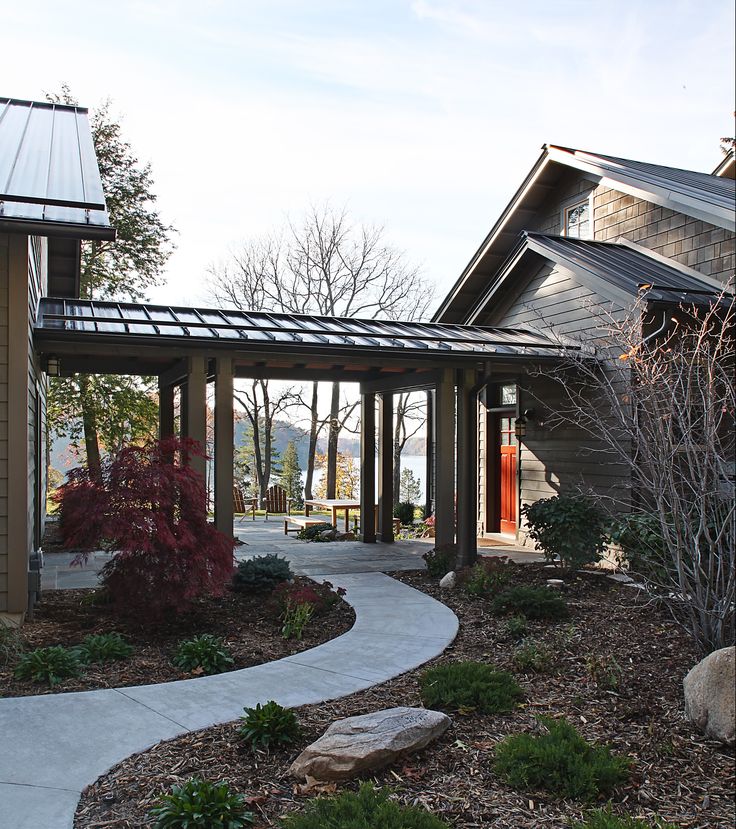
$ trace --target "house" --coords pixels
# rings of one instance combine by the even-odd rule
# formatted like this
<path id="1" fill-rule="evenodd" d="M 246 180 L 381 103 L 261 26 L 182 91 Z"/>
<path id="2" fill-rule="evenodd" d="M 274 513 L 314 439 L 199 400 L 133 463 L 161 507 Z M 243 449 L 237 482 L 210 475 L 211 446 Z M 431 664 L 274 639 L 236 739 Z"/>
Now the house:
<path id="1" fill-rule="evenodd" d="M 733 149 L 712 174 L 673 168 L 546 144 L 539 158 L 434 315 L 435 322 L 533 329 L 565 342 L 591 343 L 601 336 L 601 316 L 621 316 L 637 300 L 642 284 L 651 286 L 646 295 L 648 310 L 665 309 L 683 302 L 700 302 L 718 292 L 734 278 L 735 181 Z M 631 494 L 631 481 L 624 465 L 602 464 L 581 429 L 547 429 L 546 419 L 561 402 L 559 385 L 533 371 L 533 360 L 520 367 L 493 368 L 481 397 L 478 416 L 478 537 L 508 534 L 523 542 L 526 536 L 519 520 L 521 506 L 566 490 L 587 489 L 626 503 Z M 515 432 L 526 431 L 520 440 Z"/>

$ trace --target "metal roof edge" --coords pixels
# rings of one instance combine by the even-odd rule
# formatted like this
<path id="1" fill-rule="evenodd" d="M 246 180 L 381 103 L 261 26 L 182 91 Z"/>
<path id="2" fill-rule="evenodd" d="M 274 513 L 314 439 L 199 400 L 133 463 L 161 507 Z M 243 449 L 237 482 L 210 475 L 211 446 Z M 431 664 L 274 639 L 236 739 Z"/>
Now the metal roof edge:
<path id="1" fill-rule="evenodd" d="M 86 240 L 114 241 L 116 237 L 116 229 L 108 225 L 79 224 L 64 222 L 56 222 L 48 220 L 13 218 L 0 216 L 0 231 L 12 233 L 21 233 L 31 236 L 76 238 Z"/>
<path id="2" fill-rule="evenodd" d="M 736 167 L 736 150 L 732 148 L 725 154 L 723 158 L 712 172 L 711 174 L 720 177 L 724 177 L 724 174 L 732 167 Z"/>
<path id="3" fill-rule="evenodd" d="M 89 113 L 89 108 L 77 105 L 60 103 L 49 101 L 38 101 L 14 98 L 6 96 L 0 96 L 0 104 L 11 103 L 24 106 L 32 106 L 46 108 L 59 108 L 67 110 L 73 110 L 87 114 Z"/>
<path id="4" fill-rule="evenodd" d="M 692 278 L 701 280 L 704 283 L 716 289 L 722 289 L 724 286 L 720 281 L 695 269 L 674 260 L 630 240 L 623 236 L 619 236 L 616 240 L 616 244 L 624 246 L 652 259 L 657 262 L 668 266 Z"/>

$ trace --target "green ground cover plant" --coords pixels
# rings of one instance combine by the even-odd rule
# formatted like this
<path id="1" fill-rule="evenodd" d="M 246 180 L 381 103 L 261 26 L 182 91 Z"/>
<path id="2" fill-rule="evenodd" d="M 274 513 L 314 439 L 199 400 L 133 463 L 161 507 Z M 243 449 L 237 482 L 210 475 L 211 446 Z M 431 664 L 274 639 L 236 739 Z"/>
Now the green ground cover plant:
<path id="1" fill-rule="evenodd" d="M 505 631 L 510 638 L 514 640 L 521 640 L 528 632 L 529 628 L 527 618 L 523 615 L 515 615 L 508 619 L 505 626 Z"/>
<path id="2" fill-rule="evenodd" d="M 281 632 L 284 639 L 295 639 L 300 642 L 303 636 L 304 630 L 311 620 L 315 611 L 314 605 L 307 602 L 303 602 L 298 604 L 287 604 L 282 616 L 282 625 Z"/>
<path id="3" fill-rule="evenodd" d="M 551 498 L 541 499 L 522 508 L 521 513 L 527 523 L 529 536 L 539 545 L 548 561 L 558 561 L 568 567 L 575 568 L 599 561 L 605 551 L 608 527 L 606 517 L 594 500 L 581 496 L 558 495 Z"/>
<path id="4" fill-rule="evenodd" d="M 582 822 L 575 821 L 570 824 L 571 829 L 679 829 L 675 824 L 665 822 L 658 818 L 654 818 L 653 822 L 647 819 L 640 819 L 625 815 L 621 816 L 616 815 L 610 808 L 610 806 L 603 809 L 597 809 L 588 813 Z"/>
<path id="5" fill-rule="evenodd" d="M 628 758 L 614 757 L 607 746 L 595 746 L 588 743 L 569 722 L 540 716 L 539 721 L 546 729 L 546 733 L 535 735 L 526 733 L 508 736 L 496 746 L 494 767 L 498 774 L 514 788 L 524 791 L 545 791 L 556 797 L 590 801 L 602 795 L 610 795 L 614 788 L 628 780 L 630 762 Z"/>
<path id="6" fill-rule="evenodd" d="M 426 564 L 427 571 L 432 578 L 441 578 L 455 568 L 456 560 L 456 550 L 455 545 L 444 545 L 433 549 L 429 551 L 422 556 Z"/>
<path id="7" fill-rule="evenodd" d="M 232 586 L 234 591 L 239 592 L 272 591 L 278 584 L 291 580 L 293 576 L 289 563 L 286 559 L 274 554 L 256 556 L 247 560 L 240 561 L 233 576 Z"/>
<path id="8" fill-rule="evenodd" d="M 600 689 L 608 691 L 617 691 L 622 685 L 624 678 L 624 671 L 613 655 L 602 655 L 592 654 L 586 661 L 586 668 L 591 678 Z"/>
<path id="9" fill-rule="evenodd" d="M 84 666 L 76 649 L 68 649 L 61 646 L 51 646 L 36 649 L 22 655 L 19 659 L 14 672 L 15 678 L 41 683 L 45 683 L 52 687 L 67 678 L 78 676 Z"/>
<path id="10" fill-rule="evenodd" d="M 477 712 L 487 714 L 512 711 L 523 696 L 523 692 L 512 675 L 485 663 L 465 661 L 439 665 L 426 670 L 420 677 L 420 694 L 425 707 L 464 713 Z"/>
<path id="11" fill-rule="evenodd" d="M 514 651 L 512 657 L 512 662 L 517 669 L 525 672 L 546 673 L 551 671 L 554 663 L 553 654 L 547 646 L 530 641 L 523 641 Z"/>
<path id="12" fill-rule="evenodd" d="M 449 829 L 449 825 L 424 809 L 413 806 L 404 806 L 390 800 L 385 789 L 376 789 L 371 783 L 363 783 L 358 792 L 345 791 L 334 797 L 320 797 L 309 802 L 301 813 L 288 815 L 281 822 L 282 829 Z"/>
<path id="13" fill-rule="evenodd" d="M 480 558 L 468 572 L 462 574 L 462 582 L 467 592 L 480 597 L 488 597 L 496 594 L 509 583 L 510 575 L 509 571 L 510 567 L 508 558 L 504 556 Z"/>
<path id="14" fill-rule="evenodd" d="M 263 705 L 258 704 L 253 708 L 244 708 L 244 716 L 240 718 L 242 724 L 238 733 L 249 746 L 255 750 L 261 748 L 268 749 L 274 746 L 280 746 L 294 743 L 300 736 L 301 730 L 296 713 L 272 700 Z"/>
<path id="15" fill-rule="evenodd" d="M 528 619 L 536 620 L 560 621 L 569 618 L 569 611 L 564 598 L 554 591 L 545 587 L 516 586 L 502 592 L 494 598 L 492 607 L 494 612 L 499 615 L 507 614 L 522 615 Z"/>
<path id="16" fill-rule="evenodd" d="M 82 660 L 87 663 L 102 663 L 126 659 L 133 653 L 133 648 L 119 633 L 113 632 L 112 633 L 94 634 L 88 635 L 77 649 Z"/>
<path id="17" fill-rule="evenodd" d="M 255 821 L 254 815 L 247 810 L 244 797 L 231 792 L 228 785 L 223 782 L 215 784 L 195 778 L 191 778 L 181 786 L 174 786 L 170 794 L 163 794 L 149 813 L 155 820 L 155 829 L 243 829 L 252 825 Z"/>
<path id="18" fill-rule="evenodd" d="M 232 665 L 234 660 L 225 647 L 221 638 L 208 634 L 203 634 L 180 643 L 173 659 L 174 665 L 187 671 L 209 675 L 221 673 L 227 670 Z"/>

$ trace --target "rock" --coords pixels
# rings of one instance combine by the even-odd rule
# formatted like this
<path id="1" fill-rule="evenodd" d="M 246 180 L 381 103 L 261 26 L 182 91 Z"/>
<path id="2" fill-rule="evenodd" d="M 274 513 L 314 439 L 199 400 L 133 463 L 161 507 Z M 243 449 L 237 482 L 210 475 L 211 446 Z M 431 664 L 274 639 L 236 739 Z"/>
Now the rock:
<path id="1" fill-rule="evenodd" d="M 334 540 L 342 542 L 348 541 L 352 541 L 356 540 L 356 535 L 352 532 L 347 532 L 345 533 L 339 533 Z"/>
<path id="2" fill-rule="evenodd" d="M 736 682 L 736 648 L 732 646 L 717 650 L 706 657 L 689 671 L 683 682 L 686 716 L 707 736 L 733 747 L 735 740 L 735 708 L 734 689 Z"/>
<path id="3" fill-rule="evenodd" d="M 319 538 L 324 541 L 334 541 L 337 536 L 337 531 L 333 529 L 325 530 L 319 533 Z"/>
<path id="4" fill-rule="evenodd" d="M 444 576 L 442 578 L 439 583 L 439 587 L 442 589 L 455 589 L 457 582 L 457 577 L 455 571 L 450 571 Z"/>
<path id="5" fill-rule="evenodd" d="M 564 581 L 561 579 L 549 579 L 545 582 L 549 588 L 556 589 L 562 589 L 564 586 Z"/>
<path id="6" fill-rule="evenodd" d="M 420 750 L 443 733 L 451 724 L 450 717 L 440 712 L 418 708 L 400 707 L 374 712 L 366 715 L 351 717 L 332 723 L 322 737 L 305 749 L 290 766 L 290 773 L 297 778 L 311 777 L 321 781 L 343 780 L 348 779 L 364 771 L 380 768 L 392 762 L 402 753 Z"/>

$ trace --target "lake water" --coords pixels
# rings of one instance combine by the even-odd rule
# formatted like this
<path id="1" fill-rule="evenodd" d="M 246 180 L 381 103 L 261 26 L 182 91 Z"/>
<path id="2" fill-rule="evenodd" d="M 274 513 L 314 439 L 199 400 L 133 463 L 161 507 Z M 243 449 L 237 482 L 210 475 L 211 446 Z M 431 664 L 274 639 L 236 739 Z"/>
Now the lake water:
<path id="1" fill-rule="evenodd" d="M 424 456 L 402 455 L 401 460 L 401 466 L 402 470 L 406 468 L 411 470 L 416 480 L 418 479 L 422 494 L 420 501 L 424 496 L 424 484 L 426 469 L 426 461 Z M 316 490 L 318 484 L 323 476 L 323 469 L 316 469 L 314 474 L 313 491 Z M 354 461 L 356 469 L 360 469 L 360 457 L 355 457 Z M 376 460 L 376 476 L 378 462 Z"/>

